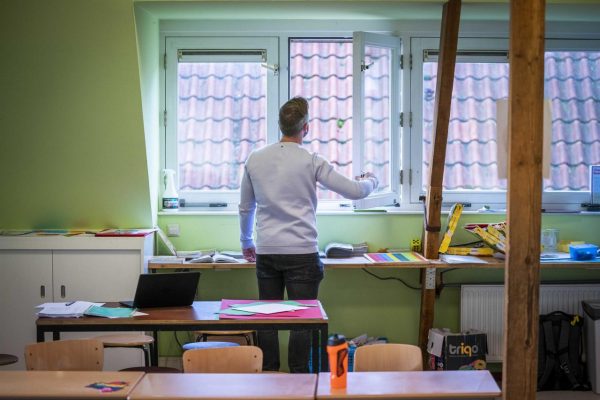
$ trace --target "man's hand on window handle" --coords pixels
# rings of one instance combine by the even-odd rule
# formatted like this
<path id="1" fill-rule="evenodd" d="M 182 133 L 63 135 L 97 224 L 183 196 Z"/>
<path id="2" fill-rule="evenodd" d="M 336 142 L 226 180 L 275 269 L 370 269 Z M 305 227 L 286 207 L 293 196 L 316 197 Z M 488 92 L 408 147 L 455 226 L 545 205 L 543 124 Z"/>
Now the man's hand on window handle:
<path id="1" fill-rule="evenodd" d="M 376 176 L 373 173 L 369 172 L 363 172 L 360 176 L 356 176 L 355 179 L 358 180 L 370 179 L 373 183 L 373 189 L 375 190 L 378 186 L 378 180 Z"/>
<path id="2" fill-rule="evenodd" d="M 250 248 L 243 249 L 242 252 L 245 260 L 249 262 L 255 262 L 256 260 L 256 251 L 255 247 L 248 247 Z"/>

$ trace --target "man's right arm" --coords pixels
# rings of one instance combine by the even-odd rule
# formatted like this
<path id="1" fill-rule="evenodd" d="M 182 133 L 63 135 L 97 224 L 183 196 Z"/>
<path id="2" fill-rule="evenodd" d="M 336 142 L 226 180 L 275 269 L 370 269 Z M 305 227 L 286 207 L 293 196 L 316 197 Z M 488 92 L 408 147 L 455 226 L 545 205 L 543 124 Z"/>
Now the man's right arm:
<path id="1" fill-rule="evenodd" d="M 241 188 L 239 210 L 240 232 L 241 230 L 240 239 L 241 245 L 244 255 L 254 253 L 255 246 L 253 239 L 253 231 L 255 215 L 256 205 L 255 195 L 250 177 L 247 172 L 246 167 L 244 167 L 244 173 L 241 184 Z M 250 257 L 244 257 L 250 261 L 254 261 L 248 259 Z"/>
<path id="2" fill-rule="evenodd" d="M 373 174 L 369 173 L 362 177 L 358 177 L 354 180 L 348 178 L 336 171 L 329 162 L 319 155 L 315 154 L 313 160 L 315 168 L 316 176 L 317 181 L 327 188 L 351 200 L 361 199 L 367 197 L 372 191 L 376 189 L 378 182 L 376 178 Z"/>

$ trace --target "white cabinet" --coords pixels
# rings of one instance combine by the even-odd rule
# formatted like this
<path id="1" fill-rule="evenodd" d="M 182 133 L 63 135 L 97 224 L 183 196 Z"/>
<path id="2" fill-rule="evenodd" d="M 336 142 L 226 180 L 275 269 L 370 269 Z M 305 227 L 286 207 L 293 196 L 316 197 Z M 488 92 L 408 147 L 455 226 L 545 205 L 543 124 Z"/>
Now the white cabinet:
<path id="1" fill-rule="evenodd" d="M 129 238 L 60 237 L 0 237 L 0 299 L 0 353 L 17 354 L 19 362 L 1 369 L 24 369 L 23 354 L 25 344 L 36 342 L 35 318 L 35 306 L 45 302 L 83 300 L 102 302 L 133 299 L 139 274 L 147 271 L 147 262 L 153 251 L 153 236 Z M 138 349 L 106 349 L 105 369 L 118 369 L 142 364 L 144 358 Z M 61 335 L 65 338 L 94 336 L 101 333 L 75 333 Z"/>

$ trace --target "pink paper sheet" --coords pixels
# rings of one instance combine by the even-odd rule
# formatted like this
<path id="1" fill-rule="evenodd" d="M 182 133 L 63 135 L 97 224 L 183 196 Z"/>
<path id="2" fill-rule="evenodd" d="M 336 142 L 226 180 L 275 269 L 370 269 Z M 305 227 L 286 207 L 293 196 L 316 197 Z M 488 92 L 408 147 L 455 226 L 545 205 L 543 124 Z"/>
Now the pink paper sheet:
<path id="1" fill-rule="evenodd" d="M 323 319 L 318 300 L 294 300 L 301 304 L 313 305 L 317 305 L 317 307 L 310 307 L 306 309 L 288 312 L 284 312 L 272 314 L 258 314 L 246 316 L 235 315 L 219 314 L 219 319 L 257 320 L 270 319 Z M 265 302 L 280 302 L 280 300 L 241 300 L 223 299 L 221 302 L 220 310 L 226 309 L 235 304 L 244 304 L 253 303 L 258 301 Z"/>

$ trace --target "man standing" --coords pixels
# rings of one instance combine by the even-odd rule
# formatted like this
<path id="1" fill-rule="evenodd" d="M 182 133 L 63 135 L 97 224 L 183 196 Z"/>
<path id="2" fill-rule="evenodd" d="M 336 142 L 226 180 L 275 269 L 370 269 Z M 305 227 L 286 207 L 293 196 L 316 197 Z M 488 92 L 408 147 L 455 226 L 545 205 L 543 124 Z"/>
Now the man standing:
<path id="1" fill-rule="evenodd" d="M 369 195 L 377 187 L 378 181 L 372 173 L 366 173 L 352 180 L 336 172 L 331 164 L 322 157 L 301 147 L 302 141 L 309 131 L 308 103 L 304 98 L 296 97 L 285 103 L 279 111 L 279 127 L 282 133 L 281 141 L 251 152 L 247 160 L 241 186 L 241 197 L 239 208 L 242 250 L 246 260 L 255 262 L 260 300 L 283 300 L 285 289 L 290 300 L 317 299 L 319 284 L 323 277 L 323 266 L 318 254 L 316 219 L 317 198 L 316 189 L 317 182 L 349 199 L 360 199 Z M 307 373 L 310 344 L 310 331 L 291 331 L 288 354 L 290 372 Z M 259 332 L 259 345 L 263 352 L 263 370 L 278 371 L 280 366 L 278 331 Z M 257 221 L 257 246 L 253 241 L 253 232 L 255 213 Z"/>

